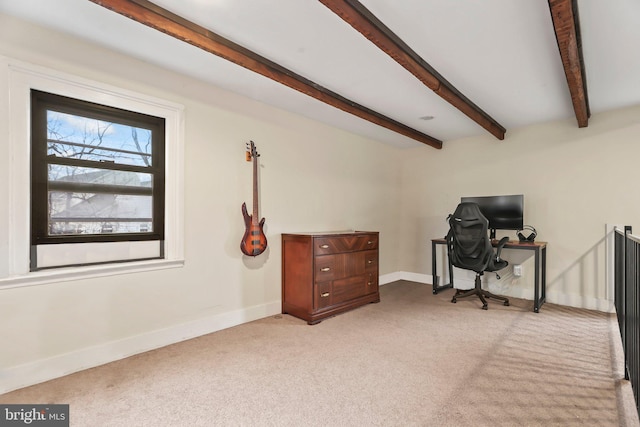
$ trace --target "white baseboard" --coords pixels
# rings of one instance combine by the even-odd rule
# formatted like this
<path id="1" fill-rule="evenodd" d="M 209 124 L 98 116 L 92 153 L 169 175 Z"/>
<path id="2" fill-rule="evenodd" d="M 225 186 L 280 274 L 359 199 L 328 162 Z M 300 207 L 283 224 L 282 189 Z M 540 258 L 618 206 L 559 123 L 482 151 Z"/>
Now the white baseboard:
<path id="1" fill-rule="evenodd" d="M 228 312 L 150 332 L 44 359 L 0 370 L 0 394 L 39 383 L 118 360 L 134 355 L 245 323 L 281 313 L 281 301 L 275 301 L 265 304 Z M 614 312 L 612 301 L 547 291 L 547 302 L 563 305 L 607 312 Z M 432 286 L 432 275 L 399 271 L 379 276 L 379 285 L 384 285 L 400 280 L 406 280 Z M 531 299 L 518 295 L 508 295 L 518 298 Z"/>
<path id="2" fill-rule="evenodd" d="M 148 351 L 218 331 L 262 318 L 281 313 L 282 306 L 280 301 L 273 302 L 248 308 L 220 314 L 126 338 L 31 362 L 7 368 L 0 369 L 0 394 L 54 379 L 77 372 L 119 360 Z M 401 279 L 419 281 L 426 283 L 430 281 L 428 276 L 399 272 L 379 276 L 380 285 L 391 283 Z"/>
<path id="3" fill-rule="evenodd" d="M 427 284 L 431 285 L 432 281 L 432 277 L 431 275 L 401 271 L 379 276 L 379 281 L 380 285 L 386 284 L 400 280 L 404 280 Z"/>
<path id="4" fill-rule="evenodd" d="M 579 295 L 560 293 L 547 290 L 547 302 L 567 306 L 592 310 L 600 311 L 608 313 L 615 313 L 615 307 L 614 302 L 604 299 L 583 296 Z"/>
<path id="5" fill-rule="evenodd" d="M 118 360 L 134 355 L 238 325 L 262 318 L 281 313 L 281 300 L 273 302 L 208 317 L 135 336 L 114 341 L 41 360 L 0 370 L 0 394 L 39 383 Z"/>
<path id="6" fill-rule="evenodd" d="M 547 289 L 546 302 L 560 305 L 593 310 L 611 313 L 615 312 L 614 302 L 609 300 L 551 291 Z M 432 275 L 400 271 L 389 274 L 380 277 L 380 285 L 400 280 L 405 280 L 432 285 Z M 524 290 L 515 288 L 504 294 L 510 297 L 533 300 L 533 290 Z M 457 287 L 461 289 L 470 289 L 474 287 L 474 282 L 472 279 L 456 278 Z"/>

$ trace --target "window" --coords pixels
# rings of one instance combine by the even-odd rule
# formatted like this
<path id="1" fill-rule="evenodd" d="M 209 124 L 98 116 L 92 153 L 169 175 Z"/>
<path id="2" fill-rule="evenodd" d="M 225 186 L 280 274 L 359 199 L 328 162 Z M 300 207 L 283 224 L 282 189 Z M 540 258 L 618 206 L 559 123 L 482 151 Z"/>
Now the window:
<path id="1" fill-rule="evenodd" d="M 163 257 L 165 197 L 165 119 L 122 109 L 35 90 L 31 90 L 31 270 L 65 265 L 84 264 Z M 47 245 L 109 242 L 144 242 L 143 249 L 124 259 L 103 258 L 87 259 L 80 261 L 49 261 L 38 252 L 47 252 Z"/>
<path id="2" fill-rule="evenodd" d="M 0 56 L 0 133 L 3 137 L 3 153 L 0 160 L 0 196 L 0 288 L 46 284 L 80 279 L 177 268 L 184 267 L 184 106 L 163 97 L 154 96 L 149 88 L 142 92 L 125 88 Z M 95 113 L 104 114 L 97 118 L 104 122 L 127 126 L 135 128 L 141 149 L 125 149 L 136 153 L 140 160 L 143 153 L 152 156 L 151 168 L 142 162 L 143 174 L 152 174 L 154 179 L 150 199 L 149 188 L 134 190 L 148 195 L 152 208 L 158 200 L 164 208 L 145 216 L 153 221 L 140 221 L 141 227 L 133 233 L 118 232 L 114 224 L 108 224 L 96 234 L 81 233 L 48 235 L 48 187 L 39 202 L 32 198 L 33 174 L 39 170 L 41 183 L 48 182 L 48 152 L 32 153 L 32 145 L 47 138 L 46 116 L 40 122 L 40 131 L 36 127 L 32 101 L 35 91 L 43 92 L 43 98 L 34 102 L 43 104 L 40 115 L 47 110 L 96 120 Z M 112 166 L 124 169 L 137 165 L 110 158 L 88 158 L 84 157 L 88 164 L 75 165 L 80 168 L 104 170 Z M 156 131 L 152 124 L 160 125 L 164 148 L 156 147 L 153 133 L 150 148 L 145 148 L 148 138 L 140 129 Z M 33 236 L 37 233 L 31 218 L 35 203 L 39 203 L 45 229 L 40 228 L 37 242 Z M 112 143 L 103 147 L 115 153 L 121 146 Z M 65 97 L 79 104 L 58 103 Z M 164 164 L 164 169 L 154 163 L 157 155 Z M 156 189 L 164 192 L 156 200 Z M 111 194 L 121 194 L 122 186 Z M 132 225 L 135 221 L 119 221 Z M 32 157 L 40 154 L 39 162 Z"/>

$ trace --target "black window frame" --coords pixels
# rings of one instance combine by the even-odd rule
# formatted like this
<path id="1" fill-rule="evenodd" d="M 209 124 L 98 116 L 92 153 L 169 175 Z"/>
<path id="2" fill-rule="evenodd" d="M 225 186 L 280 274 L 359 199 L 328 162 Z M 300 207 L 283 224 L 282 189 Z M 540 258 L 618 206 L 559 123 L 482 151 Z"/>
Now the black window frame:
<path id="1" fill-rule="evenodd" d="M 31 247 L 48 244 L 139 241 L 164 241 L 165 233 L 165 119 L 141 113 L 32 89 L 31 97 Z M 152 232 L 92 234 L 79 234 L 49 235 L 48 194 L 49 189 L 48 174 L 48 164 L 59 164 L 107 170 L 112 170 L 147 173 L 153 175 L 153 183 L 150 193 L 152 197 Z M 152 130 L 151 166 L 128 165 L 108 162 L 65 158 L 47 155 L 48 150 L 47 115 L 48 110 Z M 94 184 L 93 191 L 118 194 L 135 194 L 135 188 L 129 190 L 105 184 Z M 68 188 L 74 188 L 72 183 Z"/>

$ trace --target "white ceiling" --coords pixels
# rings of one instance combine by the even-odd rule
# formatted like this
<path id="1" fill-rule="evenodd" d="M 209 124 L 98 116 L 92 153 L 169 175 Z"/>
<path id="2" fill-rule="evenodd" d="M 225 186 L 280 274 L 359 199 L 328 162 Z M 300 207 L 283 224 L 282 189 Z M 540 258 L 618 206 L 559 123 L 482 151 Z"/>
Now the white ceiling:
<path id="1" fill-rule="evenodd" d="M 532 124 L 575 117 L 555 37 L 547 0 L 359 0 L 363 5 L 468 98 L 507 129 L 506 140 L 510 129 Z M 154 0 L 156 4 L 171 11 L 255 52 L 328 89 L 430 136 L 446 141 L 474 135 L 494 137 L 430 90 L 407 71 L 317 0 Z M 108 10 L 87 0 L 0 0 L 0 13 L 11 15 L 71 34 L 281 108 L 399 147 L 411 147 L 423 144 L 329 106 L 296 91 Z M 640 3 L 636 0 L 578 0 L 589 104 L 592 114 L 640 103 Z M 420 120 L 424 116 L 435 116 L 431 121 Z"/>

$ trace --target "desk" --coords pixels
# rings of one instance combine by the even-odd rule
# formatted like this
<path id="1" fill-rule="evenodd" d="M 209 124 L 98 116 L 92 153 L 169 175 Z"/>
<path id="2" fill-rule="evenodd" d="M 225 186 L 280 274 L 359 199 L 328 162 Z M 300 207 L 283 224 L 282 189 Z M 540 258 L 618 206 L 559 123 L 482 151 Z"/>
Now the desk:
<path id="1" fill-rule="evenodd" d="M 534 312 L 538 313 L 540 308 L 546 302 L 546 252 L 547 242 L 530 242 L 510 241 L 503 246 L 506 249 L 529 250 L 534 252 L 535 262 L 534 297 Z M 438 239 L 432 239 L 432 264 L 433 286 L 433 294 L 437 294 L 439 291 L 453 287 L 453 265 L 449 262 L 448 264 L 450 283 L 439 286 L 439 278 L 437 274 L 436 249 L 437 245 L 446 245 L 446 241 L 443 237 Z M 497 241 L 493 241 L 493 247 L 497 246 Z"/>

